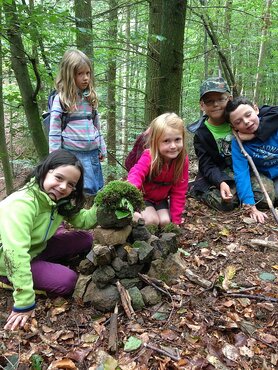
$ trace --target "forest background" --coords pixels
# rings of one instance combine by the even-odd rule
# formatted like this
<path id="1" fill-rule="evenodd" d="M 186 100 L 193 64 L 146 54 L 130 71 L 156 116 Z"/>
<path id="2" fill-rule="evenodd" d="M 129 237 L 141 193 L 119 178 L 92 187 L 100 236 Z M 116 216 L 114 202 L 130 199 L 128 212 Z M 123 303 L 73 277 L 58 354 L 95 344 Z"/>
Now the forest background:
<path id="1" fill-rule="evenodd" d="M 58 1 L 38 0 L 0 0 L 1 13 L 0 75 L 2 79 L 0 86 L 0 149 L 2 178 L 7 195 L 12 191 L 18 168 L 34 164 L 48 153 L 48 141 L 43 129 L 41 114 L 47 107 L 47 97 L 54 87 L 54 82 L 60 60 L 66 49 L 75 48 L 82 50 L 91 58 L 94 70 L 93 77 L 99 100 L 99 112 L 101 117 L 102 129 L 108 148 L 108 160 L 104 165 L 106 179 L 117 178 L 126 175 L 122 165 L 137 135 L 145 129 L 154 117 L 166 111 L 174 111 L 182 117 L 186 125 L 199 118 L 199 86 L 204 79 L 211 76 L 223 76 L 232 88 L 233 95 L 244 94 L 259 104 L 277 105 L 278 11 L 277 0 L 185 0 L 91 0 Z"/>

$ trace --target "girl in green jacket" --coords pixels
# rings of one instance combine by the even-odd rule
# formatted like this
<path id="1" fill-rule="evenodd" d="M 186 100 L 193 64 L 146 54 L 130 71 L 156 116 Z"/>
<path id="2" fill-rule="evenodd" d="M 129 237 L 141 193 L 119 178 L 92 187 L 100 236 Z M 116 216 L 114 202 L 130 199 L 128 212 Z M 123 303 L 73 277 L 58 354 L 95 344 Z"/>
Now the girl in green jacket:
<path id="1" fill-rule="evenodd" d="M 67 295 L 73 292 L 77 278 L 76 273 L 58 262 L 89 251 L 92 245 L 92 233 L 83 231 L 69 231 L 60 227 L 64 219 L 74 227 L 80 229 L 92 229 L 96 224 L 96 210 L 94 206 L 88 210 L 82 208 L 84 203 L 83 186 L 83 167 L 74 155 L 66 150 L 60 149 L 49 154 L 47 158 L 35 168 L 33 175 L 28 183 L 21 189 L 15 192 L 0 202 L 0 281 L 13 285 L 14 306 L 3 329 L 14 330 L 25 325 L 35 308 L 35 294 L 34 289 L 43 290 L 52 296 Z"/>

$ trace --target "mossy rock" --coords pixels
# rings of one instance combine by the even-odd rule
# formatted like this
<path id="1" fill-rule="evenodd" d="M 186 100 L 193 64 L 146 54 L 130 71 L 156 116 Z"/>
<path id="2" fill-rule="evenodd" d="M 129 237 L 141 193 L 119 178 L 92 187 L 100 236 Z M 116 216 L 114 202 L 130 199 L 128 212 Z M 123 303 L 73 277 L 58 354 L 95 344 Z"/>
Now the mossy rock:
<path id="1" fill-rule="evenodd" d="M 134 186 L 126 181 L 114 180 L 107 184 L 102 190 L 98 192 L 93 203 L 97 206 L 97 221 L 100 226 L 104 228 L 121 228 L 131 224 L 134 211 L 141 211 L 145 207 L 142 193 Z"/>
<path id="2" fill-rule="evenodd" d="M 128 225 L 132 224 L 132 216 L 131 214 L 127 217 L 119 219 L 117 217 L 114 209 L 110 209 L 106 206 L 99 206 L 97 209 L 97 223 L 103 228 L 123 228 Z"/>
<path id="3" fill-rule="evenodd" d="M 105 185 L 103 189 L 97 193 L 94 202 L 97 206 L 106 206 L 107 209 L 116 210 L 119 204 L 123 198 L 127 199 L 130 202 L 134 209 L 134 211 L 142 211 L 145 207 L 142 193 L 133 185 L 126 181 L 114 180 Z"/>

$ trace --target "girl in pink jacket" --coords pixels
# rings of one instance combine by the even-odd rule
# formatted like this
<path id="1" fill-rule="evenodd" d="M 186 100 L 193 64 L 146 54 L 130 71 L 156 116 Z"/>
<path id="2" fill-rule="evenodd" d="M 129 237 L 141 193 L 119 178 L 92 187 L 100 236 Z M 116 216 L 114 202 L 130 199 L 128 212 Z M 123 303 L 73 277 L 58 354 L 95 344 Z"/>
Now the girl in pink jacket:
<path id="1" fill-rule="evenodd" d="M 166 113 L 159 116 L 152 121 L 150 127 L 150 134 L 148 140 L 148 147 L 150 148 L 145 150 L 136 164 L 130 169 L 127 180 L 143 192 L 146 208 L 140 215 L 137 211 L 134 215 L 134 219 L 143 218 L 146 224 L 153 224 L 163 226 L 171 222 L 179 225 L 182 220 L 182 214 L 185 204 L 185 198 L 188 185 L 188 158 L 185 148 L 185 135 L 184 122 L 179 116 L 174 113 Z"/>

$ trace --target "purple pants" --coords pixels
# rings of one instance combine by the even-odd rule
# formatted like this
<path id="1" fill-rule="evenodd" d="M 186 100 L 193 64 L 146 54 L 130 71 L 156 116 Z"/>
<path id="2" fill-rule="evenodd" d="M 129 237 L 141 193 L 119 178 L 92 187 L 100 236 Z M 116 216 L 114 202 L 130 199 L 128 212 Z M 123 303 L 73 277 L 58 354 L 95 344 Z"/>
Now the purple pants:
<path id="1" fill-rule="evenodd" d="M 65 261 L 80 254 L 89 252 L 91 248 L 93 240 L 93 237 L 91 233 L 86 231 L 71 231 L 67 230 L 62 226 L 60 226 L 55 235 L 48 241 L 46 249 L 39 255 L 31 261 L 31 269 L 33 277 L 34 289 L 43 290 L 50 296 L 62 296 L 71 294 L 73 292 L 78 276 L 76 272 L 65 266 L 56 262 L 61 260 Z M 9 282 L 3 275 L 0 279 L 3 282 Z"/>

